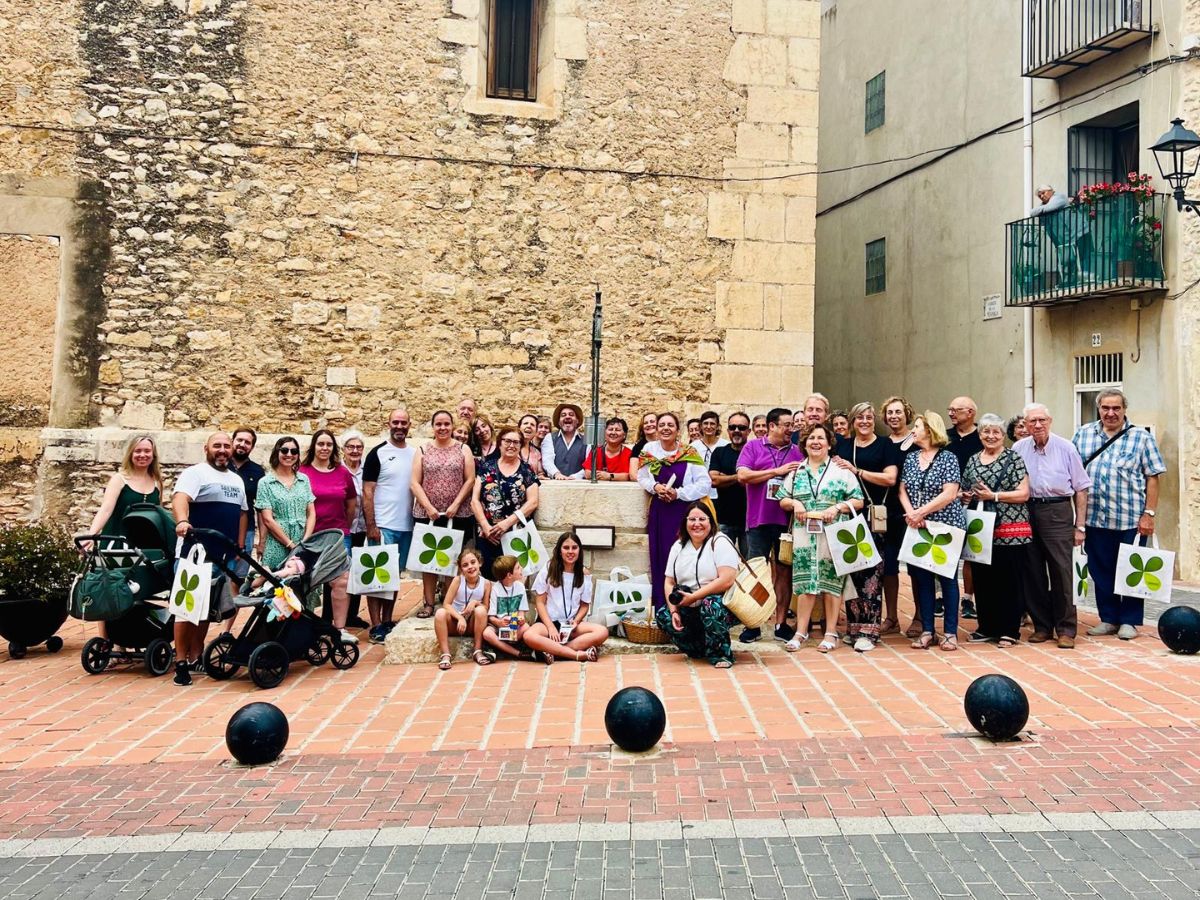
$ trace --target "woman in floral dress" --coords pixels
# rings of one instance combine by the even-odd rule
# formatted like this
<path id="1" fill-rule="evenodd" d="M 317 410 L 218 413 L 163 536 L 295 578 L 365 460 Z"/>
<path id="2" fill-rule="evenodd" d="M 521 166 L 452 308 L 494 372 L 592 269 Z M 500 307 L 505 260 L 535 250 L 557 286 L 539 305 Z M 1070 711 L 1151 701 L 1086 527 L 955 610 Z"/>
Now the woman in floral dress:
<path id="1" fill-rule="evenodd" d="M 837 648 L 836 632 L 830 630 L 837 623 L 845 576 L 837 575 L 823 530 L 825 525 L 853 516 L 863 505 L 862 492 L 854 476 L 831 462 L 830 451 L 836 437 L 831 427 L 823 423 L 815 423 L 808 428 L 803 441 L 806 459 L 787 484 L 780 505 L 785 512 L 790 512 L 798 524 L 793 530 L 793 592 L 800 597 L 797 634 L 786 646 L 789 651 L 798 650 L 806 640 L 813 609 L 819 595 L 823 595 L 826 631 L 818 649 L 826 653 Z"/>
<path id="2" fill-rule="evenodd" d="M 539 479 L 532 470 L 520 457 L 521 435 L 515 427 L 503 428 L 498 437 L 499 458 L 481 462 L 474 485 L 471 505 L 478 527 L 478 538 L 476 545 L 483 559 L 483 570 L 485 577 L 491 577 L 492 562 L 501 554 L 501 538 L 519 524 L 518 512 L 531 519 L 538 504 Z"/>

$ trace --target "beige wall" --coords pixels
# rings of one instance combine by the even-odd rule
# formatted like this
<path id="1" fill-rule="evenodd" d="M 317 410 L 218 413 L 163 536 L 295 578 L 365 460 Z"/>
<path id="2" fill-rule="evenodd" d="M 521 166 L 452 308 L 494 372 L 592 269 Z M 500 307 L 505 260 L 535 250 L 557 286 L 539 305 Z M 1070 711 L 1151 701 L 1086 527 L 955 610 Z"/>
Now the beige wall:
<path id="1" fill-rule="evenodd" d="M 918 406 L 942 410 L 952 395 L 969 392 L 983 409 L 1010 415 L 1022 406 L 1022 310 L 1006 307 L 1000 320 L 982 322 L 982 297 L 1005 291 L 1004 224 L 1023 216 L 1032 200 L 1023 198 L 1020 124 L 1005 134 L 990 137 L 840 207 L 836 205 L 924 159 L 822 175 L 819 186 L 816 381 L 838 404 L 903 392 Z M 1021 117 L 1020 4 L 994 4 L 969 10 L 916 0 L 879 7 L 861 0 L 841 0 L 823 19 L 822 68 L 825 75 L 820 163 L 823 172 L 951 144 Z M 1162 482 L 1160 530 L 1164 545 L 1180 548 L 1178 569 L 1186 578 L 1200 578 L 1198 547 L 1200 446 L 1194 438 L 1198 394 L 1195 305 L 1144 294 L 1140 316 L 1131 309 L 1131 297 L 1096 299 L 1034 311 L 1035 396 L 1053 409 L 1056 430 L 1069 437 L 1074 427 L 1074 357 L 1120 351 L 1124 357 L 1124 383 L 1135 422 L 1154 426 L 1169 469 Z M 1134 67 L 1175 52 L 1180 34 L 1200 31 L 1200 2 L 1187 0 L 1189 22 L 1182 22 L 1183 2 L 1155 4 L 1158 36 L 1060 81 L 1034 80 L 1035 111 L 1061 100 L 1066 109 L 1038 114 L 1034 129 L 1034 180 L 1067 189 L 1067 128 L 1132 102 L 1139 102 L 1140 146 L 1147 148 L 1163 132 L 1174 113 L 1200 123 L 1200 96 L 1193 62 L 1165 68 L 1127 84 L 1111 84 Z M 1191 261 L 1198 230 L 1193 220 L 1170 213 L 1165 248 L 1170 290 L 1179 290 L 1200 274 Z M 870 135 L 862 135 L 864 81 L 887 68 L 887 125 Z M 888 237 L 888 293 L 864 297 L 864 244 L 877 237 Z M 1142 149 L 1141 170 L 1159 176 L 1150 151 Z M 832 109 L 841 112 L 836 127 L 829 127 Z"/>

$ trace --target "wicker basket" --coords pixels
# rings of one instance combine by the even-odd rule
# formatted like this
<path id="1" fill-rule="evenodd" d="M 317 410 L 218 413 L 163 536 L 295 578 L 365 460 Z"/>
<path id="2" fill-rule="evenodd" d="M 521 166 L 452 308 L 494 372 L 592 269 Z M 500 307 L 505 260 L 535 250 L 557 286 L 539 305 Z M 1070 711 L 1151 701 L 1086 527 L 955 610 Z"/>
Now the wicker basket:
<path id="1" fill-rule="evenodd" d="M 625 620 L 622 624 L 626 639 L 631 643 L 643 645 L 664 645 L 670 643 L 669 635 L 651 621 L 640 622 Z"/>

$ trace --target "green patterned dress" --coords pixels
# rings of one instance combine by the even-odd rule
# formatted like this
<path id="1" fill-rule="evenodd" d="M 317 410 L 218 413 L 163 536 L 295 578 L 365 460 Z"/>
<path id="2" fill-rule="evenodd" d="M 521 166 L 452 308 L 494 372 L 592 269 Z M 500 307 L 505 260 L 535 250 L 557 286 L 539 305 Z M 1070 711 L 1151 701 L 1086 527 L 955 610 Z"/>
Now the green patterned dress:
<path id="1" fill-rule="evenodd" d="M 292 542 L 298 542 L 303 538 L 306 525 L 308 505 L 315 500 L 308 477 L 300 472 L 296 474 L 295 480 L 290 488 L 285 486 L 273 472 L 267 474 L 260 480 L 255 505 L 256 509 L 269 509 L 275 521 L 284 531 Z M 268 532 L 261 563 L 266 569 L 275 570 L 287 556 L 287 548 Z"/>
<path id="2" fill-rule="evenodd" d="M 793 532 L 793 592 L 799 595 L 825 593 L 840 595 L 844 585 L 844 576 L 838 576 L 827 549 L 827 543 L 823 535 L 807 533 L 801 516 Z M 828 461 L 816 472 L 805 463 L 796 471 L 784 496 L 799 502 L 807 512 L 819 512 L 846 500 L 862 500 L 862 492 L 854 476 Z M 844 512 L 837 521 L 849 518 Z"/>

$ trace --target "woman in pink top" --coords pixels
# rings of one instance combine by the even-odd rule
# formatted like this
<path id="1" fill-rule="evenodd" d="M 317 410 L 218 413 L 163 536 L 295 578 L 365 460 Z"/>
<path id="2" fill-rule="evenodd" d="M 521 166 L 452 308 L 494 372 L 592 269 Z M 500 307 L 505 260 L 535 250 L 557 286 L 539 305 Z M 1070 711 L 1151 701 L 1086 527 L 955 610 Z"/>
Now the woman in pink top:
<path id="1" fill-rule="evenodd" d="M 299 471 L 308 477 L 315 500 L 316 521 L 315 532 L 336 528 L 345 536 L 350 535 L 350 527 L 355 517 L 358 501 L 353 475 L 342 465 L 335 437 L 331 431 L 322 428 L 314 434 Z M 330 583 L 333 626 L 341 629 L 343 642 L 357 643 L 357 639 L 345 630 L 348 608 L 348 571 Z"/>

